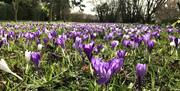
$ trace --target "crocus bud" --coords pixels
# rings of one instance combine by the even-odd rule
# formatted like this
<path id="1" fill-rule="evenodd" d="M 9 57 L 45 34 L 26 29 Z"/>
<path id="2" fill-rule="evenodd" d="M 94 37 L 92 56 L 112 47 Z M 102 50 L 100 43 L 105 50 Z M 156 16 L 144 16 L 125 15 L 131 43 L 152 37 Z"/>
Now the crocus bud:
<path id="1" fill-rule="evenodd" d="M 49 38 L 43 38 L 44 45 L 45 44 L 47 44 L 49 40 L 47 39 Z"/>
<path id="2" fill-rule="evenodd" d="M 124 40 L 123 39 L 122 44 L 124 47 L 129 47 L 130 41 L 128 40 Z"/>
<path id="3" fill-rule="evenodd" d="M 152 39 L 151 38 L 151 36 L 148 32 L 147 34 L 143 35 L 143 40 L 145 45 L 147 45 L 148 40 Z"/>
<path id="4" fill-rule="evenodd" d="M 174 41 L 172 41 L 170 42 L 170 46 L 171 46 L 175 47 L 176 45 Z"/>
<path id="5" fill-rule="evenodd" d="M 175 38 L 174 40 L 176 48 L 178 48 L 178 38 Z"/>
<path id="6" fill-rule="evenodd" d="M 148 44 L 148 48 L 150 52 L 151 52 L 154 46 L 154 41 L 150 40 L 146 43 L 148 43 L 147 46 Z"/>
<path id="7" fill-rule="evenodd" d="M 31 51 L 26 50 L 25 53 L 25 58 L 27 62 L 29 62 L 31 58 Z"/>
<path id="8" fill-rule="evenodd" d="M 82 38 L 78 37 L 77 36 L 73 45 L 73 47 L 81 53 L 82 49 Z"/>
<path id="9" fill-rule="evenodd" d="M 141 84 L 143 80 L 147 70 L 147 68 L 146 64 L 142 64 L 138 63 L 136 66 L 136 74 L 138 83 L 138 87 L 139 91 L 141 88 Z"/>
<path id="10" fill-rule="evenodd" d="M 39 65 L 41 57 L 39 52 L 32 52 L 31 54 L 31 58 L 34 63 L 36 66 L 37 68 Z"/>
<path id="11" fill-rule="evenodd" d="M 94 48 L 94 42 L 92 42 L 88 44 L 84 44 L 83 47 L 84 51 L 87 56 L 89 60 L 90 61 L 91 61 L 93 48 Z"/>
<path id="12" fill-rule="evenodd" d="M 38 44 L 38 50 L 42 50 L 43 46 L 42 44 Z"/>

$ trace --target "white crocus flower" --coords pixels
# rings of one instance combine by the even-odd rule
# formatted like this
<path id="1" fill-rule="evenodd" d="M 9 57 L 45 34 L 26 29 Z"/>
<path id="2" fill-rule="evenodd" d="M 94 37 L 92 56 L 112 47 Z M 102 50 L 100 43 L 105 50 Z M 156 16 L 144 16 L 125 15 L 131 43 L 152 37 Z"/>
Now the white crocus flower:
<path id="1" fill-rule="evenodd" d="M 170 46 L 174 46 L 175 48 L 175 42 L 173 40 L 171 43 L 170 41 Z"/>
<path id="2" fill-rule="evenodd" d="M 137 30 L 136 33 L 138 35 L 142 32 L 139 30 Z"/>
<path id="3" fill-rule="evenodd" d="M 132 31 L 131 31 L 129 32 L 128 33 L 128 34 L 132 34 Z"/>
<path id="4" fill-rule="evenodd" d="M 15 76 L 16 76 L 18 79 L 23 80 L 22 78 L 15 73 L 11 71 L 6 62 L 4 59 L 1 59 L 0 64 L 0 69 Z"/>
<path id="5" fill-rule="evenodd" d="M 31 51 L 26 50 L 25 53 L 25 58 L 27 62 L 29 62 L 31 58 Z"/>
<path id="6" fill-rule="evenodd" d="M 42 50 L 43 46 L 42 44 L 38 44 L 38 50 Z"/>
<path id="7" fill-rule="evenodd" d="M 130 35 L 125 34 L 124 36 L 123 34 L 123 38 L 128 39 L 130 38 Z"/>

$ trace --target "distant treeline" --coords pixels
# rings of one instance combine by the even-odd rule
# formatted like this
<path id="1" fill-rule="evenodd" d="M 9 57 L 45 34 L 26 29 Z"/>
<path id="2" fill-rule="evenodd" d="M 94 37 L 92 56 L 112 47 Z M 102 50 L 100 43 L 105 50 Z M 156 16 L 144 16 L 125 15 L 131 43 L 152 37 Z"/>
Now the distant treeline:
<path id="1" fill-rule="evenodd" d="M 101 3 L 96 3 L 101 0 L 92 0 L 95 6 L 94 11 L 96 11 L 96 16 L 83 14 L 84 13 L 71 13 L 71 9 L 75 7 L 79 7 L 79 8 L 82 12 L 86 6 L 86 5 L 82 4 L 83 0 L 0 0 L 0 20 L 15 20 L 13 21 L 22 20 L 43 21 L 58 21 L 85 22 L 111 22 L 132 23 L 152 23 L 156 22 L 163 21 L 167 22 L 176 21 L 179 16 L 180 16 L 180 5 L 178 0 L 174 0 L 172 3 L 172 0 L 103 0 L 101 1 L 105 1 Z"/>
<path id="2" fill-rule="evenodd" d="M 75 7 L 79 7 L 83 12 L 83 7 L 85 7 L 85 5 L 81 4 L 82 0 L 77 0 L 79 1 L 73 0 L 0 0 L 0 20 L 16 20 L 14 21 L 21 20 L 26 20 L 43 21 L 80 21 L 84 22 L 93 21 L 90 19 L 84 19 L 89 17 L 89 15 L 84 15 L 80 13 L 75 13 L 71 14 L 71 8 Z M 82 20 L 79 20 L 80 18 Z M 79 16 L 79 19 L 78 18 Z M 82 18 L 83 17 L 85 18 Z"/>

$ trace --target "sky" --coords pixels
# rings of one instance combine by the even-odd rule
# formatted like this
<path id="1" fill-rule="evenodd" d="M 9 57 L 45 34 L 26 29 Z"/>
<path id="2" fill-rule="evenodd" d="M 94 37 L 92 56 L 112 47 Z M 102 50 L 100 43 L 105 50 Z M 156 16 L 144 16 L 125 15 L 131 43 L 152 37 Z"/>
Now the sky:
<path id="1" fill-rule="evenodd" d="M 93 0 L 83 0 L 82 5 L 83 3 L 86 7 L 84 9 L 83 13 L 88 14 L 95 15 L 97 13 L 94 11 L 92 11 L 95 6 L 90 2 Z M 76 7 L 71 10 L 72 13 L 79 12 L 79 7 Z"/>

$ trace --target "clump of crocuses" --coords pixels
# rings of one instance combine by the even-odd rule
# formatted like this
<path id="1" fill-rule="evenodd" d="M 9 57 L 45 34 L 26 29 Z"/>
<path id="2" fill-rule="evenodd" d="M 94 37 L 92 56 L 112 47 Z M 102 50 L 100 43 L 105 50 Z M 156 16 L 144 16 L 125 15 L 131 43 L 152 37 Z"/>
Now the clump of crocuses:
<path id="1" fill-rule="evenodd" d="M 137 82 L 138 90 L 140 90 L 141 91 L 142 83 L 145 75 L 147 71 L 147 65 L 146 64 L 142 64 L 138 63 L 136 66 L 136 70 Z"/>
<path id="2" fill-rule="evenodd" d="M 36 68 L 38 68 L 40 63 L 41 57 L 40 52 L 37 52 L 25 51 L 25 58 L 27 62 L 28 63 L 31 59 L 34 64 Z"/>
<path id="3" fill-rule="evenodd" d="M 94 56 L 91 60 L 91 63 L 94 70 L 98 77 L 97 83 L 101 85 L 103 84 L 107 84 L 106 85 L 110 82 L 111 77 L 121 69 L 123 65 L 124 61 L 124 59 L 122 58 L 114 58 L 107 62 L 106 63 L 103 59 L 99 58 L 96 58 Z"/>

